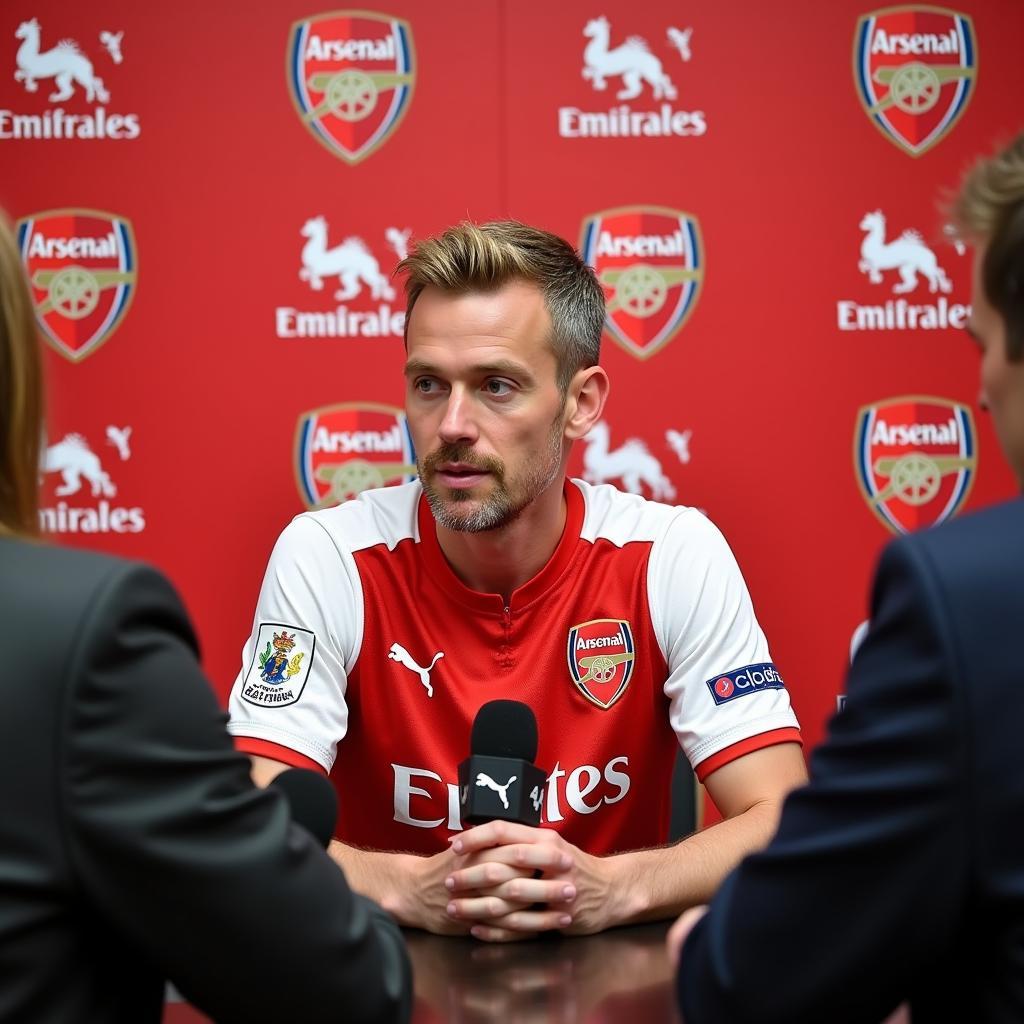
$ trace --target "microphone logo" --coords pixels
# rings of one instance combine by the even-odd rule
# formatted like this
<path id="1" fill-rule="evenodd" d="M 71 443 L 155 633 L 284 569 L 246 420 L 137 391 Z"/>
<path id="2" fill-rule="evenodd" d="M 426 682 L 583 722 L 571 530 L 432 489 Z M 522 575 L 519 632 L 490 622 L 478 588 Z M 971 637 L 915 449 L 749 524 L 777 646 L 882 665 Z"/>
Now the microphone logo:
<path id="1" fill-rule="evenodd" d="M 531 789 L 542 790 L 545 785 L 545 773 L 533 763 L 537 750 L 537 727 L 534 712 L 523 702 L 499 699 L 488 702 L 481 706 L 474 719 L 470 741 L 470 756 L 459 764 L 458 773 L 461 820 L 475 825 L 498 819 L 537 827 L 540 822 L 539 807 L 527 795 Z"/>
<path id="2" fill-rule="evenodd" d="M 512 775 L 504 785 L 500 785 L 485 773 L 481 772 L 477 774 L 476 783 L 477 787 L 484 787 L 492 790 L 498 794 L 504 808 L 508 810 L 510 805 L 507 796 L 507 791 L 510 785 L 517 780 L 517 776 Z"/>

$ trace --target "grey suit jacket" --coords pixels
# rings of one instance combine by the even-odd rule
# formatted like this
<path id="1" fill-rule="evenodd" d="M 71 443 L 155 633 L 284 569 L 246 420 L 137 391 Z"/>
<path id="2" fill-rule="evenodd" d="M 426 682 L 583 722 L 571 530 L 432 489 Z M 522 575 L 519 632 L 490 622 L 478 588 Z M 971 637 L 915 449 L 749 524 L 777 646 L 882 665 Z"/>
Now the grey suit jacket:
<path id="1" fill-rule="evenodd" d="M 284 798 L 251 785 L 248 759 L 233 750 L 220 709 L 198 665 L 195 641 L 182 606 L 167 581 L 151 568 L 98 555 L 0 537 L 0 1020 L 7 1022 L 141 1022 L 161 1019 L 164 977 L 218 1022 L 402 1021 L 409 1016 L 411 1002 L 409 966 L 400 934 L 389 917 L 348 888 L 342 873 L 304 830 L 291 824 Z"/>

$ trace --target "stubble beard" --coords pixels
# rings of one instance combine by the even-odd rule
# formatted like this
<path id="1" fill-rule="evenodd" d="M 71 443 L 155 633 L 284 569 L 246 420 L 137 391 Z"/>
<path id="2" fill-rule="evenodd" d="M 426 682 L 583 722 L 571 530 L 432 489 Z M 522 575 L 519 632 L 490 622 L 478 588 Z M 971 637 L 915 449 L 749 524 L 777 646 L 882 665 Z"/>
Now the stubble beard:
<path id="1" fill-rule="evenodd" d="M 554 421 L 543 456 L 527 466 L 516 494 L 509 487 L 504 463 L 496 457 L 475 458 L 471 448 L 458 445 L 444 445 L 416 464 L 428 504 L 437 524 L 456 532 L 479 533 L 503 528 L 514 522 L 528 505 L 553 484 L 560 474 L 562 457 L 561 409 Z M 470 490 L 444 488 L 444 497 L 431 481 L 437 465 L 446 462 L 463 462 L 484 469 L 491 474 L 493 485 L 492 493 L 482 500 Z M 480 502 L 476 508 L 459 508 L 473 502 Z"/>

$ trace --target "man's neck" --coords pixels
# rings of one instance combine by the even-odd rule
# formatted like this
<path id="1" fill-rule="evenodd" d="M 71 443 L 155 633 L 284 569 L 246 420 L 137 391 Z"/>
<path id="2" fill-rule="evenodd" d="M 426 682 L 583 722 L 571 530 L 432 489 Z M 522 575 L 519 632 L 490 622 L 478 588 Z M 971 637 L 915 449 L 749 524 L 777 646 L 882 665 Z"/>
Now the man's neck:
<path id="1" fill-rule="evenodd" d="M 557 547 L 564 529 L 567 512 L 563 490 L 564 477 L 560 475 L 541 495 L 525 508 L 515 521 L 500 529 L 478 533 L 454 531 L 437 524 L 437 539 L 443 554 L 457 577 L 468 587 L 480 593 L 496 593 L 502 595 L 507 605 L 513 592 L 536 575 L 549 560 Z"/>

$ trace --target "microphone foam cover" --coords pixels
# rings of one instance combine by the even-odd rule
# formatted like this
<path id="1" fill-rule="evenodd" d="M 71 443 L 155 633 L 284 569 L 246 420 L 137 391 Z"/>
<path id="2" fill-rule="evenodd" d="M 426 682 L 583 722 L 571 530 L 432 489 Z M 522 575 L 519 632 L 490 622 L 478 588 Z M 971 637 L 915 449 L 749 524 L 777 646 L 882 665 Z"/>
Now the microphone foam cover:
<path id="1" fill-rule="evenodd" d="M 471 735 L 471 755 L 481 755 L 510 758 L 534 762 L 536 758 L 538 739 L 536 718 L 531 708 L 522 702 L 511 700 L 495 700 L 484 704 L 478 711 L 473 723 Z"/>
<path id="2" fill-rule="evenodd" d="M 279 774 L 269 784 L 283 793 L 289 805 L 292 821 L 306 828 L 325 849 L 333 835 L 337 817 L 338 805 L 336 791 L 328 779 L 319 773 L 307 769 L 291 768 Z"/>

